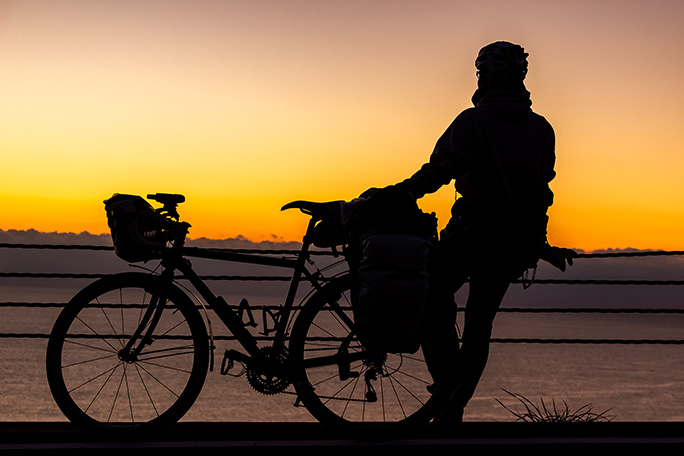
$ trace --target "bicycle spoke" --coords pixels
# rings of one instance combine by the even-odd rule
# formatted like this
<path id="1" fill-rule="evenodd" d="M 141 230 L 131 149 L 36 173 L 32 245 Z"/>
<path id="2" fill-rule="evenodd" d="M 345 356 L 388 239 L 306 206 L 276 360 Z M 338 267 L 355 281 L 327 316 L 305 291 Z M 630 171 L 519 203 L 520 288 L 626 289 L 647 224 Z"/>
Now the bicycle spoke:
<path id="1" fill-rule="evenodd" d="M 87 385 L 105 375 L 110 374 L 105 380 L 102 385 L 98 390 L 99 393 L 102 389 L 109 379 L 120 365 L 119 363 L 112 368 L 102 372 L 94 377 L 87 379 L 81 383 L 74 386 L 69 390 L 70 393 L 78 391 L 81 388 Z"/>
<path id="2" fill-rule="evenodd" d="M 147 386 L 141 372 L 139 371 L 144 370 L 141 366 L 136 366 L 136 371 L 138 375 L 140 381 L 143 386 L 148 399 L 151 406 L 153 407 L 155 415 L 158 416 L 159 414 L 154 399 L 152 398 L 152 394 L 150 390 Z M 155 379 L 162 385 L 164 384 L 156 379 Z M 177 397 L 179 397 L 179 395 L 172 393 Z M 149 372 L 145 371 L 150 375 Z"/>
<path id="3" fill-rule="evenodd" d="M 118 367 L 118 365 L 109 371 L 109 375 L 104 381 L 100 387 L 92 397 L 88 405 L 85 409 L 86 412 L 90 410 L 91 407 L 95 402 L 100 395 Z M 106 374 L 108 372 L 104 372 L 99 376 L 94 378 L 82 384 L 77 388 L 70 391 L 72 393 L 93 381 L 99 377 Z"/>

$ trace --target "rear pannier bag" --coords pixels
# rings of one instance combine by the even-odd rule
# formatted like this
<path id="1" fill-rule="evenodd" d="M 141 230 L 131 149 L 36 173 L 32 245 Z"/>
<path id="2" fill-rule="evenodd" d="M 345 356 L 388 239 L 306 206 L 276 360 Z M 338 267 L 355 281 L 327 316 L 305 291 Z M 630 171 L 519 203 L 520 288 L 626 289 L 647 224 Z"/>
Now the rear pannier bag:
<path id="1" fill-rule="evenodd" d="M 116 255 L 128 262 L 135 262 L 146 261 L 160 257 L 160 252 L 166 247 L 162 234 L 166 221 L 164 217 L 156 212 L 152 206 L 143 198 L 136 195 L 116 194 L 104 201 L 108 224 L 111 233 Z"/>
<path id="2" fill-rule="evenodd" d="M 420 333 L 423 314 L 429 291 L 429 277 L 428 268 L 431 248 L 436 238 L 437 222 L 435 215 L 422 213 L 413 199 L 406 205 L 384 207 L 390 214 L 383 214 L 384 210 L 378 211 L 376 207 L 362 208 L 363 215 L 355 214 L 356 219 L 353 224 L 354 239 L 350 245 L 350 271 L 352 278 L 352 303 L 358 336 L 364 346 L 369 350 L 382 353 L 414 353 L 420 348 Z"/>
<path id="3" fill-rule="evenodd" d="M 420 343 L 419 336 L 423 311 L 429 290 L 428 259 L 431 244 L 423 237 L 398 233 L 372 234 L 361 240 L 361 257 L 356 271 L 357 289 L 356 294 L 355 319 L 361 341 L 368 348 L 374 351 L 395 353 L 400 352 L 413 353 L 417 351 Z"/>

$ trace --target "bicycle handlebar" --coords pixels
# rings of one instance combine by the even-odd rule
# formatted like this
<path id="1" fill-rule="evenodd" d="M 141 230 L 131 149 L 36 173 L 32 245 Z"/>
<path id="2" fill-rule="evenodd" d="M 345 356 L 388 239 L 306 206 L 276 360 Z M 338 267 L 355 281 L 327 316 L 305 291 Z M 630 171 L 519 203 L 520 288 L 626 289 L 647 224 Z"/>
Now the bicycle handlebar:
<path id="1" fill-rule="evenodd" d="M 148 194 L 147 198 L 161 203 L 164 206 L 156 211 L 163 215 L 165 215 L 174 219 L 178 221 L 180 217 L 176 209 L 179 204 L 185 202 L 185 198 L 184 195 L 179 194 L 157 193 L 155 194 Z"/>
<path id="2" fill-rule="evenodd" d="M 186 201 L 184 195 L 178 194 L 158 193 L 153 194 L 148 194 L 146 198 L 154 200 L 164 205 L 171 205 L 176 206 L 181 203 Z"/>

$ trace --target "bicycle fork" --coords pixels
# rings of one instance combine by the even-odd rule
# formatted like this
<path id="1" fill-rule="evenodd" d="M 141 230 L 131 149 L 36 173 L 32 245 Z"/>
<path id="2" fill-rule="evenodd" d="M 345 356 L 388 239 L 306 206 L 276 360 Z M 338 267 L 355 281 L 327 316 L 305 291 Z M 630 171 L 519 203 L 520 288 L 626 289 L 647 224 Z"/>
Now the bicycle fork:
<path id="1" fill-rule="evenodd" d="M 121 361 L 130 363 L 138 360 L 138 356 L 145 347 L 152 344 L 154 340 L 152 336 L 159 320 L 165 307 L 166 299 L 158 295 L 152 297 L 140 323 L 126 345 L 118 352 L 118 356 Z"/>
<path id="2" fill-rule="evenodd" d="M 153 343 L 154 339 L 153 335 L 165 309 L 167 300 L 164 295 L 165 284 L 169 284 L 173 275 L 173 271 L 168 269 L 162 273 L 160 283 L 154 293 L 152 293 L 150 301 L 136 329 L 124 347 L 118 352 L 118 356 L 121 361 L 129 363 L 136 362 L 143 349 Z"/>

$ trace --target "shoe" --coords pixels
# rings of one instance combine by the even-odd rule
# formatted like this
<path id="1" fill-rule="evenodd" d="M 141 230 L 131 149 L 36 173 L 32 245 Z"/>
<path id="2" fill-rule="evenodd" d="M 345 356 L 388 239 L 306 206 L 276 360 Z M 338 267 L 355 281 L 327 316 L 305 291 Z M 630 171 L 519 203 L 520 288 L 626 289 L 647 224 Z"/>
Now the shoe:
<path id="1" fill-rule="evenodd" d="M 449 426 L 454 426 L 462 424 L 464 412 L 464 408 L 461 407 L 448 406 L 433 418 L 433 422 L 436 427 Z"/>
<path id="2" fill-rule="evenodd" d="M 428 426 L 428 431 L 437 437 L 454 437 L 462 429 L 463 421 L 463 408 L 458 408 L 455 410 L 447 410 L 442 413 L 431 421 Z"/>
<path id="3" fill-rule="evenodd" d="M 431 429 L 441 434 L 448 434 L 457 431 L 461 426 L 463 422 L 464 406 L 459 399 L 458 393 L 461 391 L 461 383 L 454 388 L 438 411 L 436 413 L 432 421 L 429 426 Z"/>

